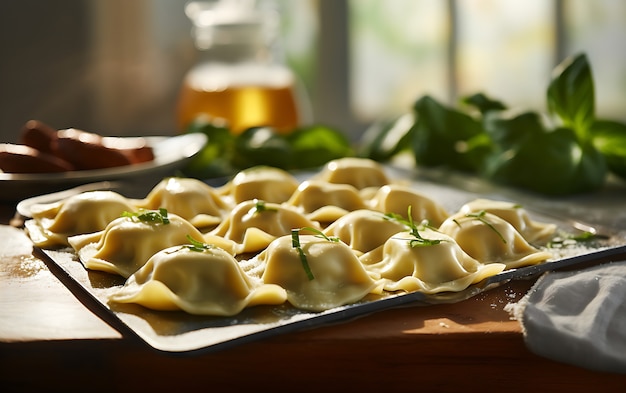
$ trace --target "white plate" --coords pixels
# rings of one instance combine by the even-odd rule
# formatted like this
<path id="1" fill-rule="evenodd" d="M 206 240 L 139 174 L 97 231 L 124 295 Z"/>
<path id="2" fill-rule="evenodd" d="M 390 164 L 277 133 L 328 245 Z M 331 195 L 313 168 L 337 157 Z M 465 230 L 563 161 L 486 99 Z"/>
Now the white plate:
<path id="1" fill-rule="evenodd" d="M 153 149 L 155 157 L 152 161 L 139 164 L 103 169 L 40 174 L 20 174 L 0 173 L 0 200 L 15 201 L 32 196 L 56 191 L 83 184 L 103 181 L 164 176 L 174 174 L 175 170 L 183 167 L 186 162 L 203 148 L 207 141 L 206 135 L 201 133 L 191 133 L 172 137 L 161 137 L 155 136 L 145 137 Z"/>

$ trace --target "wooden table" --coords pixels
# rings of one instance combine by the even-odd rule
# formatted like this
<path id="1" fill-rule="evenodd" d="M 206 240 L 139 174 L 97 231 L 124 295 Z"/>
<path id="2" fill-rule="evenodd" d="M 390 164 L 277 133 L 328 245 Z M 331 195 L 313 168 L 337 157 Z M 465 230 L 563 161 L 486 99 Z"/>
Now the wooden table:
<path id="1" fill-rule="evenodd" d="M 533 280 L 513 282 L 460 303 L 434 306 L 391 309 L 339 324 L 286 334 L 209 354 L 190 356 L 172 356 L 158 353 L 129 337 L 124 337 L 96 316 L 77 300 L 41 260 L 33 256 L 31 243 L 22 230 L 9 224 L 15 207 L 5 203 L 0 208 L 2 219 L 0 230 L 0 384 L 2 391 L 94 391 L 111 392 L 170 391 L 183 392 L 187 389 L 246 391 L 413 391 L 507 391 L 586 391 L 599 388 L 605 391 L 619 391 L 626 385 L 626 376 L 592 371 L 552 361 L 535 355 L 527 350 L 519 324 L 503 308 L 507 303 L 518 301 L 533 284 Z M 626 259 L 625 254 L 612 259 Z"/>

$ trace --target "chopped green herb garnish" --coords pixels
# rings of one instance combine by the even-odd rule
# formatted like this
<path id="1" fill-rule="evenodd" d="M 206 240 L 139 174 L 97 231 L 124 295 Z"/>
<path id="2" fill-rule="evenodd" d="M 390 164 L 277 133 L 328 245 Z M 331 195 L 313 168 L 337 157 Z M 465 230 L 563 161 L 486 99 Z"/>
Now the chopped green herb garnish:
<path id="1" fill-rule="evenodd" d="M 485 218 L 485 217 L 487 213 L 485 210 L 483 210 L 473 213 L 469 213 L 465 215 L 465 217 L 471 219 L 475 219 L 481 222 L 487 226 L 491 229 L 499 236 L 503 243 L 507 243 L 506 239 L 503 236 L 495 227 L 491 222 Z M 461 226 L 459 222 L 455 219 L 456 220 L 452 220 L 460 227 Z"/>
<path id="2" fill-rule="evenodd" d="M 184 246 L 187 248 L 192 251 L 201 252 L 211 249 L 215 248 L 215 246 L 210 244 L 205 243 L 194 239 L 189 235 L 187 235 L 187 239 L 189 240 L 190 244 Z"/>
<path id="3" fill-rule="evenodd" d="M 409 205 L 407 215 L 408 219 L 405 219 L 401 216 L 397 214 L 393 213 L 386 213 L 384 216 L 385 219 L 393 220 L 401 223 L 408 227 L 410 235 L 415 237 L 408 242 L 411 247 L 424 246 L 428 246 L 440 244 L 444 239 L 429 239 L 422 237 L 419 231 L 424 229 L 428 227 L 428 223 L 426 220 L 418 225 L 414 222 L 412 217 L 411 210 L 411 205 Z"/>
<path id="4" fill-rule="evenodd" d="M 255 213 L 260 213 L 266 211 L 276 211 L 279 210 L 275 207 L 269 207 L 267 206 L 265 201 L 261 200 L 255 200 L 255 208 L 254 206 Z"/>
<path id="5" fill-rule="evenodd" d="M 415 237 L 416 238 L 409 241 L 409 245 L 412 247 L 417 247 L 437 245 L 444 241 L 443 239 L 431 239 L 423 238 L 420 234 L 418 230 L 416 229 L 417 230 L 412 230 L 410 231 L 411 235 Z"/>
<path id="6" fill-rule="evenodd" d="M 318 237 L 325 239 L 326 241 L 333 242 L 339 242 L 340 239 L 337 237 L 330 237 L 328 236 L 320 230 L 315 228 L 309 227 L 304 227 L 297 231 L 306 230 L 315 233 L 315 236 Z"/>
<path id="7" fill-rule="evenodd" d="M 311 270 L 305 253 L 301 246 L 299 236 L 300 229 L 292 229 L 291 233 L 292 241 L 292 247 L 296 249 L 299 255 L 300 260 L 306 273 L 309 280 L 313 280 L 315 278 Z"/>
<path id="8" fill-rule="evenodd" d="M 151 223 L 170 224 L 167 209 L 163 208 L 159 208 L 158 210 L 149 210 L 141 209 L 136 212 L 130 212 L 126 211 L 122 213 L 122 217 L 127 217 L 134 221 L 138 221 Z"/>
<path id="9" fill-rule="evenodd" d="M 580 242 L 595 240 L 601 238 L 605 239 L 608 238 L 607 236 L 587 231 L 584 232 L 578 235 L 575 235 L 571 236 L 571 239 Z"/>
<path id="10" fill-rule="evenodd" d="M 607 239 L 607 236 L 594 233 L 592 232 L 586 231 L 576 235 L 571 235 L 555 237 L 546 245 L 550 248 L 557 248 L 582 242 L 589 242 L 594 240 L 603 239 Z"/>
<path id="11" fill-rule="evenodd" d="M 179 251 L 186 248 L 187 249 L 194 252 L 204 252 L 204 251 L 216 248 L 216 246 L 202 242 L 192 238 L 189 234 L 186 236 L 190 243 L 182 245 L 171 252 L 172 253 Z"/>

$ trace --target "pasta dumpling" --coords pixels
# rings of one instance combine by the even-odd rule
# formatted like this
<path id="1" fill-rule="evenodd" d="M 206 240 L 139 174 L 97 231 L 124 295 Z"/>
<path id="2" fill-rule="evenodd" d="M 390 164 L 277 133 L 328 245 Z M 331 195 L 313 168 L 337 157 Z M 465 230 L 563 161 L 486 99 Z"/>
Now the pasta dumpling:
<path id="1" fill-rule="evenodd" d="M 86 269 L 97 270 L 112 273 L 127 278 L 144 265 L 152 255 L 161 250 L 171 246 L 189 243 L 188 237 L 198 240 L 203 239 L 203 235 L 188 221 L 174 214 L 168 214 L 166 220 L 152 219 L 145 219 L 145 217 L 155 217 L 157 213 L 153 211 L 146 211 L 138 214 L 120 217 L 111 222 L 104 230 L 95 233 L 70 237 L 68 241 L 77 253 L 80 260 Z"/>
<path id="2" fill-rule="evenodd" d="M 469 194 L 442 189 L 431 198 L 420 192 L 430 189 L 428 184 L 417 185 L 396 175 L 378 162 L 366 158 L 346 157 L 327 162 L 320 170 L 303 180 L 282 169 L 266 166 L 259 166 L 241 170 L 224 185 L 215 188 L 196 178 L 164 177 L 143 199 L 130 199 L 111 191 L 86 192 L 61 201 L 30 208 L 33 219 L 25 222 L 26 230 L 35 245 L 41 247 L 70 246 L 85 268 L 118 275 L 125 279 L 124 286 L 109 287 L 110 303 L 130 303 L 156 310 L 175 310 L 197 315 L 235 316 L 247 308 L 258 305 L 285 305 L 293 316 L 295 309 L 319 312 L 359 302 L 416 291 L 426 294 L 461 291 L 503 271 L 541 263 L 556 257 L 541 243 L 549 240 L 558 229 L 555 224 L 534 221 L 526 210 L 513 203 L 479 198 L 465 204 L 452 215 L 445 209 Z"/>
<path id="3" fill-rule="evenodd" d="M 368 252 L 376 248 L 381 246 L 392 236 L 407 229 L 405 225 L 395 220 L 388 219 L 385 215 L 377 211 L 365 209 L 360 209 L 349 213 L 330 224 L 324 231 L 327 236 L 336 237 L 348 245 L 354 251 L 358 254 Z"/>
<path id="4" fill-rule="evenodd" d="M 493 214 L 482 211 L 482 212 L 466 214 L 459 213 L 448 218 L 440 227 L 440 231 L 452 237 L 464 251 L 474 258 L 484 263 L 503 263 L 509 268 L 518 268 L 524 266 L 533 265 L 547 260 L 553 257 L 551 253 L 540 250 L 530 245 L 510 223 Z"/>
<path id="5" fill-rule="evenodd" d="M 292 195 L 298 187 L 299 183 L 295 177 L 286 171 L 278 168 L 261 166 L 246 169 L 237 173 L 233 179 L 220 190 L 222 194 L 230 198 L 236 204 L 255 199 L 262 200 L 271 203 L 282 203 L 287 201 Z"/>
<path id="6" fill-rule="evenodd" d="M 465 214 L 475 213 L 483 211 L 496 215 L 508 222 L 530 243 L 541 242 L 547 241 L 556 232 L 556 225 L 551 223 L 543 223 L 532 220 L 527 212 L 523 207 L 516 203 L 478 198 L 462 206 L 459 212 Z"/>
<path id="7" fill-rule="evenodd" d="M 349 212 L 354 210 L 367 208 L 356 187 L 346 184 L 337 184 L 319 181 L 310 180 L 302 182 L 298 188 L 286 204 L 297 208 L 314 221 L 325 222 L 332 222 Z"/>
<path id="8" fill-rule="evenodd" d="M 238 254 L 257 252 L 265 248 L 276 238 L 291 233 L 291 230 L 306 227 L 318 229 L 319 224 L 310 220 L 294 209 L 283 205 L 256 200 L 250 200 L 238 204 L 222 223 L 207 235 L 222 237 L 236 243 L 238 247 L 234 250 Z"/>
<path id="9" fill-rule="evenodd" d="M 408 218 L 407 215 L 410 210 L 413 221 L 418 223 L 426 219 L 430 225 L 437 227 L 449 216 L 448 212 L 441 206 L 433 200 L 423 195 L 409 187 L 397 184 L 382 186 L 375 194 L 369 203 L 371 208 L 386 213 L 394 213 L 402 216 Z"/>
<path id="10" fill-rule="evenodd" d="M 120 303 L 135 303 L 154 310 L 181 310 L 194 315 L 232 316 L 241 312 L 244 308 L 259 305 L 277 305 L 286 302 L 286 291 L 278 285 L 266 284 L 254 280 L 243 272 L 234 257 L 219 247 L 203 247 L 182 245 L 170 247 L 154 254 L 143 267 L 130 276 L 122 288 L 110 297 L 110 301 Z"/>
<path id="11" fill-rule="evenodd" d="M 483 264 L 465 253 L 451 237 L 432 229 L 425 227 L 419 231 L 420 239 L 416 238 L 411 232 L 407 231 L 395 235 L 388 239 L 384 246 L 364 255 L 360 258 L 366 270 L 380 276 L 384 283 L 383 290 L 412 292 L 419 291 L 429 294 L 450 291 L 460 291 L 486 278 L 501 273 L 505 269 L 505 264 Z"/>
<path id="12" fill-rule="evenodd" d="M 375 187 L 379 187 L 391 183 L 383 168 L 378 162 L 367 158 L 347 157 L 329 161 L 315 178 L 317 180 L 339 184 L 347 184 L 351 185 L 359 190 Z"/>
<path id="13" fill-rule="evenodd" d="M 258 259 L 266 265 L 262 278 L 263 282 L 279 285 L 287 291 L 287 301 L 296 308 L 313 311 L 321 311 L 356 302 L 377 288 L 377 284 L 365 270 L 356 256 L 347 245 L 341 242 L 330 241 L 313 235 L 299 235 L 300 246 L 311 273 L 309 277 L 297 248 L 293 247 L 292 236 L 285 236 L 278 238 L 269 245 L 267 249 L 259 254 Z"/>
<path id="14" fill-rule="evenodd" d="M 113 191 L 90 191 L 78 194 L 54 203 L 34 206 L 31 210 L 34 219 L 25 222 L 25 228 L 34 244 L 41 248 L 69 245 L 67 238 L 76 235 L 96 232 L 105 228 L 109 223 L 122 215 L 126 211 L 132 211 L 136 209 L 127 198 Z"/>
<path id="15" fill-rule="evenodd" d="M 224 201 L 211 186 L 197 179 L 189 178 L 170 177 L 162 180 L 152 189 L 145 199 L 142 200 L 137 203 L 138 208 L 151 209 L 165 208 L 171 213 L 179 216 L 187 220 L 198 228 L 202 228 L 214 226 L 221 222 L 222 218 L 232 206 Z"/>

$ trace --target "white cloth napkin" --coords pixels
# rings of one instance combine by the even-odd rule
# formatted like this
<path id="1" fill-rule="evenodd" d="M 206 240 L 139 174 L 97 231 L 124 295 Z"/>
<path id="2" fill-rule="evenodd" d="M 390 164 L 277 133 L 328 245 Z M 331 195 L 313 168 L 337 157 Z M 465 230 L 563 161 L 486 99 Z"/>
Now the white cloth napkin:
<path id="1" fill-rule="evenodd" d="M 552 272 L 544 274 L 518 303 L 507 305 L 506 309 L 522 324 L 525 342 L 528 348 L 536 354 L 558 361 L 594 370 L 626 374 L 626 261 L 605 264 L 577 271 L 565 272 Z"/>

